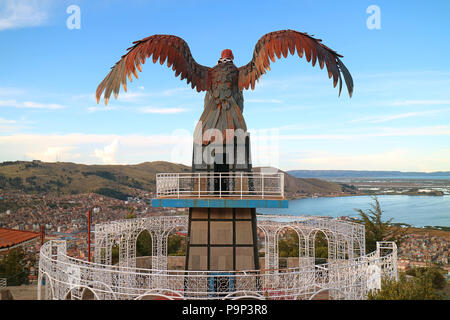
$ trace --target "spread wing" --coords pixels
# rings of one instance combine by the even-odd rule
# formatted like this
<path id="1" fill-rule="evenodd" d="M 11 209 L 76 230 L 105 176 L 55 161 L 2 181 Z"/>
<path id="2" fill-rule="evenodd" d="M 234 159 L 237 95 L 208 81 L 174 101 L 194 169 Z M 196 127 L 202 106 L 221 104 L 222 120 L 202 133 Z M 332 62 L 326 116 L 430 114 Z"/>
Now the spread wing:
<path id="1" fill-rule="evenodd" d="M 162 66 L 167 59 L 167 66 L 172 68 L 175 72 L 176 77 L 181 74 L 181 80 L 186 79 L 188 84 L 191 83 L 191 87 L 199 91 L 204 91 L 208 89 L 209 85 L 209 81 L 208 76 L 210 68 L 199 64 L 194 60 L 187 44 L 184 40 L 176 36 L 170 35 L 154 35 L 132 43 L 135 45 L 127 49 L 128 51 L 112 68 L 112 69 L 105 78 L 99 85 L 96 91 L 96 98 L 98 104 L 103 92 L 105 104 L 108 103 L 111 93 L 114 93 L 114 97 L 117 98 L 121 84 L 125 91 L 127 90 L 127 78 L 132 82 L 132 73 L 138 79 L 137 69 L 142 72 L 141 64 L 144 64 L 146 59 L 152 57 L 153 64 L 159 60 Z"/>
<path id="2" fill-rule="evenodd" d="M 282 54 L 286 58 L 289 53 L 293 55 L 296 49 L 300 59 L 305 54 L 307 61 L 312 63 L 314 67 L 317 61 L 321 69 L 326 65 L 329 78 L 333 77 L 333 85 L 335 88 L 339 81 L 339 96 L 342 88 L 342 83 L 341 72 L 344 78 L 350 97 L 352 96 L 353 90 L 353 81 L 349 72 L 340 59 L 342 56 L 326 46 L 322 44 L 320 39 L 316 39 L 307 34 L 292 30 L 283 30 L 269 33 L 260 38 L 255 47 L 252 60 L 246 65 L 239 68 L 239 87 L 241 90 L 250 88 L 253 90 L 255 86 L 255 82 L 270 69 L 270 60 L 275 63 L 275 55 L 279 60 Z"/>

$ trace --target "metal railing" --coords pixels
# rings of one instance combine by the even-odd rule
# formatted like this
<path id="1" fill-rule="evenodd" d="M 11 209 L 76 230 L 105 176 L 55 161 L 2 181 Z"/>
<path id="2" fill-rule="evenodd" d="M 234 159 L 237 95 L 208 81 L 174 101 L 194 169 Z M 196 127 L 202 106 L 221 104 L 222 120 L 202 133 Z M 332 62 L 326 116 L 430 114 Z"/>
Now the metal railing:
<path id="1" fill-rule="evenodd" d="M 218 172 L 210 173 L 207 172 L 203 173 L 161 173 L 156 175 L 157 198 L 182 198 L 186 197 L 201 198 L 222 198 L 233 197 L 242 199 L 245 198 L 284 198 L 284 173 L 270 173 L 230 172 L 222 173 Z"/>
<path id="2" fill-rule="evenodd" d="M 67 256 L 65 241 L 56 241 L 52 240 L 44 244 L 41 249 L 39 266 L 38 299 L 84 299 L 89 298 L 110 300 L 123 299 L 142 299 L 146 297 L 173 299 L 282 299 L 312 299 L 321 292 L 328 291 L 330 299 L 347 299 L 354 300 L 365 299 L 369 290 L 379 289 L 382 277 L 396 277 L 397 248 L 394 243 L 390 246 L 392 251 L 381 257 L 379 250 L 368 255 L 353 259 L 335 261 L 331 263 L 276 270 L 222 271 L 185 271 L 132 268 L 98 264 L 80 260 Z M 46 294 L 42 297 L 41 290 Z"/>
<path id="3" fill-rule="evenodd" d="M 0 288 L 7 287 L 7 279 L 5 278 L 0 278 Z"/>

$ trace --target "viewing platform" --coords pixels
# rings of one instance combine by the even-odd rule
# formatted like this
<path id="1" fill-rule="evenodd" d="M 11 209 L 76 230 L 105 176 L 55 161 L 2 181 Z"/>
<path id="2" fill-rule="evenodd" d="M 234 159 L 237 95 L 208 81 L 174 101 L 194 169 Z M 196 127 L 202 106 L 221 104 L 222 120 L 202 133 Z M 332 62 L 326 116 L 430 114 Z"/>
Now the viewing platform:
<path id="1" fill-rule="evenodd" d="M 156 198 L 152 200 L 152 207 L 206 207 L 229 208 L 288 208 L 288 201 L 284 199 L 284 173 L 279 173 L 227 172 L 223 173 L 217 172 L 197 172 L 195 173 L 162 173 L 156 175 Z"/>

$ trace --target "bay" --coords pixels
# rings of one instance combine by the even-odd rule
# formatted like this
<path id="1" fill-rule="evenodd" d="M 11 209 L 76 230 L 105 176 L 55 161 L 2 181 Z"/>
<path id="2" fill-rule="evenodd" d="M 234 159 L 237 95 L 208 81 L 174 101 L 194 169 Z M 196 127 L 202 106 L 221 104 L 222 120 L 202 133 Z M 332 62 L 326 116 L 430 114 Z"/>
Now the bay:
<path id="1" fill-rule="evenodd" d="M 418 196 L 396 195 L 379 195 L 378 197 L 383 214 L 384 220 L 391 218 L 393 223 L 406 223 L 416 227 L 431 226 L 450 226 L 450 195 L 438 196 Z M 372 196 L 347 196 L 345 197 L 329 197 L 309 198 L 289 200 L 289 207 L 285 209 L 257 209 L 258 213 L 267 214 L 296 215 L 310 215 L 338 217 L 343 216 L 358 217 L 358 213 L 354 209 L 360 209 L 365 210 L 369 209 L 374 202 Z"/>

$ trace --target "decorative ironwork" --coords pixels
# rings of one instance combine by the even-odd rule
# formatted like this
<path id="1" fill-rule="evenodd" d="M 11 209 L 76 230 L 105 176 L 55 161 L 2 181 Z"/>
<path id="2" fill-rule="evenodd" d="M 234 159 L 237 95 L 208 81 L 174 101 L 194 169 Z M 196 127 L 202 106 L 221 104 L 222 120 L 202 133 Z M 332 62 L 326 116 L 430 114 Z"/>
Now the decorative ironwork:
<path id="1" fill-rule="evenodd" d="M 376 251 L 365 255 L 364 226 L 359 224 L 335 219 L 307 216 L 275 216 L 257 215 L 258 227 L 264 232 L 266 249 L 265 268 L 258 270 L 232 271 L 207 271 L 167 270 L 167 240 L 171 231 L 178 227 L 186 228 L 188 216 L 164 216 L 124 220 L 95 225 L 95 263 L 72 258 L 66 254 L 66 241 L 52 240 L 43 245 L 40 252 L 39 272 L 38 299 L 146 299 L 151 298 L 186 299 L 313 299 L 322 293 L 327 293 L 330 299 L 365 299 L 369 290 L 379 289 L 382 277 L 397 278 L 397 248 L 394 242 L 378 242 Z M 299 236 L 299 267 L 280 269 L 278 265 L 278 242 L 280 231 L 286 227 L 295 230 Z M 151 269 L 136 268 L 136 241 L 139 233 L 146 229 L 152 236 L 153 253 Z M 327 263 L 318 265 L 314 264 L 314 236 L 319 231 L 327 235 L 329 254 Z M 119 265 L 111 265 L 111 249 L 114 243 L 119 243 Z"/>

